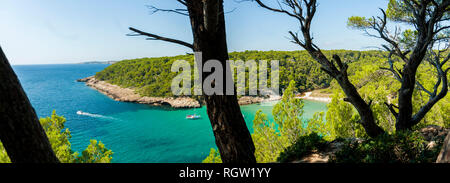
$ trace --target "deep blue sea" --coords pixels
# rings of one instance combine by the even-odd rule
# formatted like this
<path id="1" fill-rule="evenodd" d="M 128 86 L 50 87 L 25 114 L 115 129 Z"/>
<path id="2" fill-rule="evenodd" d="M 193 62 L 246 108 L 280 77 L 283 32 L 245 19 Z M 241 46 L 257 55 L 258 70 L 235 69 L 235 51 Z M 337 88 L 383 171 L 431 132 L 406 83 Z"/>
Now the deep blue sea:
<path id="1" fill-rule="evenodd" d="M 113 151 L 113 162 L 195 162 L 200 162 L 209 154 L 210 148 L 216 147 L 210 123 L 207 116 L 205 107 L 197 109 L 177 110 L 166 107 L 154 107 L 142 104 L 118 102 L 113 100 L 82 83 L 76 82 L 76 79 L 92 76 L 109 65 L 99 64 L 65 64 L 63 65 L 17 65 L 13 67 L 39 117 L 50 116 L 53 110 L 67 119 L 66 126 L 71 132 L 72 137 L 70 140 L 73 150 L 80 152 L 86 148 L 90 139 L 96 139 L 102 141 L 106 146 Z M 272 120 L 271 110 L 275 102 L 243 106 L 241 108 L 250 131 L 255 112 L 260 109 Z M 326 111 L 326 104 L 321 102 L 305 101 L 305 111 L 304 118 L 311 118 L 315 112 Z M 185 120 L 186 115 L 194 113 L 201 115 L 203 119 L 197 120 Z M 76 111 L 84 111 L 86 115 L 78 115 Z"/>

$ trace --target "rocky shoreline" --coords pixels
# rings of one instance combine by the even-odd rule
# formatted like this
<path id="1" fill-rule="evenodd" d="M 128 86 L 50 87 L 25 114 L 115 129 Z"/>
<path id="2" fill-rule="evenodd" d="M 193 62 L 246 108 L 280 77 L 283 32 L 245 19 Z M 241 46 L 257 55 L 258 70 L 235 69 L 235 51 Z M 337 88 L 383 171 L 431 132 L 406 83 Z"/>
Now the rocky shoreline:
<path id="1" fill-rule="evenodd" d="M 281 99 L 281 97 L 279 96 L 260 97 L 257 96 L 242 96 L 244 97 L 240 97 L 238 100 L 239 105 L 246 105 L 258 103 L 262 103 L 266 102 L 277 101 Z"/>
<path id="2" fill-rule="evenodd" d="M 194 99 L 187 97 L 152 97 L 142 96 L 130 88 L 123 88 L 117 85 L 111 84 L 107 82 L 98 80 L 93 76 L 76 80 L 79 82 L 85 82 L 86 85 L 100 92 L 117 101 L 126 102 L 130 102 L 144 104 L 159 106 L 164 105 L 168 105 L 174 108 L 197 108 L 201 107 L 200 102 Z M 239 105 L 245 105 L 258 103 L 270 101 L 275 101 L 280 99 L 280 97 L 274 97 L 272 96 L 268 98 L 260 97 L 244 96 L 240 97 L 238 101 Z"/>
<path id="3" fill-rule="evenodd" d="M 113 99 L 117 101 L 125 102 L 129 102 L 159 106 L 162 105 L 169 105 L 174 108 L 197 108 L 201 107 L 200 103 L 196 100 L 188 97 L 180 97 L 176 98 L 172 97 L 152 97 L 142 96 L 137 93 L 131 88 L 123 88 L 119 86 L 108 83 L 104 81 L 97 80 L 94 76 L 92 76 L 85 78 L 76 80 L 79 82 L 85 82 L 87 86 L 95 89 Z"/>

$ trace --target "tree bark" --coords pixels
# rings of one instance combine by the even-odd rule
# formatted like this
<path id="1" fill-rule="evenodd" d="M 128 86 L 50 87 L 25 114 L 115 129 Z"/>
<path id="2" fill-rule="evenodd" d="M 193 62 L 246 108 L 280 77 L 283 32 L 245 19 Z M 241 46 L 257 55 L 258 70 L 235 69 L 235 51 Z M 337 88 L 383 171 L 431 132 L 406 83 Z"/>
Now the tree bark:
<path id="1" fill-rule="evenodd" d="M 396 123 L 396 130 L 409 130 L 420 121 L 413 121 L 413 107 L 412 101 L 413 93 L 416 87 L 416 76 L 417 70 L 424 58 L 428 47 L 431 42 L 433 35 L 431 37 L 432 31 L 428 31 L 427 26 L 419 26 L 418 30 L 419 34 L 417 43 L 410 57 L 407 61 L 402 71 L 401 87 L 398 92 L 398 98 L 399 96 L 398 104 L 399 108 L 398 115 Z M 420 17 L 415 20 L 420 22 Z M 418 25 L 422 25 L 419 22 Z"/>
<path id="2" fill-rule="evenodd" d="M 40 124 L 38 118 L 17 77 L 9 63 L 0 46 L 0 129 L 0 139 L 4 146 L 10 158 L 13 163 L 58 163 L 59 161 L 56 156 L 46 135 L 44 130 Z"/>
<path id="3" fill-rule="evenodd" d="M 397 120 L 396 125 L 396 130 L 404 130 L 411 129 L 412 125 L 411 126 L 411 121 L 413 112 L 412 101 L 413 92 L 415 88 L 415 72 L 413 72 L 410 68 L 406 67 L 403 71 L 403 76 L 401 84 L 401 87 L 398 92 L 399 100 L 398 105 L 399 103 L 399 108 Z"/>
<path id="4" fill-rule="evenodd" d="M 449 132 L 445 139 L 443 143 L 442 148 L 437 158 L 436 163 L 450 163 L 450 134 Z"/>
<path id="5" fill-rule="evenodd" d="M 348 65 L 342 62 L 340 57 L 337 55 L 333 55 L 333 60 L 328 59 L 317 46 L 313 43 L 313 39 L 310 32 L 311 24 L 314 16 L 316 12 L 317 2 L 316 0 L 304 1 L 301 4 L 296 1 L 290 0 L 283 1 L 287 5 L 291 8 L 291 12 L 281 8 L 280 9 L 272 8 L 266 5 L 259 0 L 255 1 L 262 7 L 272 11 L 286 14 L 297 19 L 300 23 L 300 29 L 303 36 L 303 40 L 300 39 L 297 33 L 289 32 L 292 37 L 292 42 L 299 45 L 307 51 L 311 56 L 315 60 L 322 66 L 321 69 L 333 78 L 337 80 L 340 86 L 344 92 L 347 98 L 345 100 L 353 105 L 357 110 L 361 118 L 360 123 L 364 128 L 367 134 L 371 137 L 375 137 L 384 133 L 385 133 L 383 129 L 377 125 L 372 111 L 369 104 L 366 103 L 359 93 L 354 85 L 349 80 L 347 71 Z"/>
<path id="6" fill-rule="evenodd" d="M 371 137 L 378 137 L 376 136 L 386 133 L 381 127 L 377 125 L 373 112 L 370 107 L 370 102 L 369 104 L 362 98 L 357 89 L 349 80 L 347 71 L 348 65 L 342 62 L 340 57 L 337 55 L 333 55 L 332 62 L 319 50 L 313 48 L 311 40 L 309 37 L 309 33 L 307 33 L 306 39 L 306 43 L 304 47 L 312 57 L 315 60 L 322 66 L 322 70 L 326 72 L 328 75 L 337 80 L 338 83 L 344 92 L 347 98 L 343 99 L 350 103 L 354 106 L 358 113 L 361 118 L 359 122 L 364 128 L 366 133 Z M 297 36 L 293 38 L 298 40 Z"/>
<path id="7" fill-rule="evenodd" d="M 236 94 L 232 95 L 225 95 L 226 82 L 224 82 L 223 95 L 204 95 L 206 102 L 208 117 L 209 117 L 222 160 L 225 163 L 255 163 L 256 161 L 254 154 L 255 148 L 251 136 L 241 112 L 240 107 L 238 103 Z M 211 59 L 219 60 L 224 70 L 223 75 L 224 81 L 226 81 L 227 74 L 226 68 L 227 60 L 229 59 L 227 47 L 226 36 L 225 21 L 223 7 L 223 0 L 186 0 L 186 4 L 188 8 L 194 40 L 194 51 L 198 52 L 202 52 L 202 64 Z M 202 73 L 202 83 L 210 73 L 199 72 Z"/>
<path id="8" fill-rule="evenodd" d="M 347 98 L 346 100 L 352 104 L 357 110 L 361 118 L 360 122 L 363 127 L 368 135 L 371 137 L 375 137 L 381 134 L 385 133 L 383 129 L 376 124 L 375 118 L 369 104 L 366 103 L 357 90 L 353 84 L 349 81 L 348 77 L 343 77 L 341 78 L 337 77 L 336 79 L 344 92 Z"/>

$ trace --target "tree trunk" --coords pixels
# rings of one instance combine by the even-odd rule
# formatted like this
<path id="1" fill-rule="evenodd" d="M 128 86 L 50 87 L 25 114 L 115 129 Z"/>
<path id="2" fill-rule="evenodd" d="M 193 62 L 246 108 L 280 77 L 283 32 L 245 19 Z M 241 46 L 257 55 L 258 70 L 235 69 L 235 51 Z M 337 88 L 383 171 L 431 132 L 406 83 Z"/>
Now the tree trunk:
<path id="1" fill-rule="evenodd" d="M 222 160 L 225 163 L 255 163 L 256 161 L 254 154 L 255 148 L 251 136 L 241 112 L 236 95 L 225 95 L 226 82 L 223 82 L 223 95 L 205 95 L 208 117 L 209 117 Z M 227 47 L 225 25 L 225 21 L 223 9 L 223 0 L 186 0 L 189 13 L 194 40 L 194 51 L 198 52 L 202 52 L 202 64 L 211 59 L 220 61 L 224 70 L 223 75 L 224 81 L 226 81 L 226 72 L 226 61 L 229 59 Z M 202 83 L 209 73 L 202 73 Z"/>
<path id="2" fill-rule="evenodd" d="M 436 163 L 450 163 L 450 133 L 448 133 L 443 143 L 442 148 L 437 158 Z"/>
<path id="3" fill-rule="evenodd" d="M 409 67 L 405 66 L 405 68 L 403 71 L 403 79 L 402 77 L 401 87 L 398 92 L 399 100 L 398 102 L 399 106 L 399 110 L 396 125 L 396 130 L 404 130 L 411 129 L 412 127 L 411 123 L 413 110 L 412 103 L 412 97 L 415 87 L 415 71 L 412 71 Z"/>
<path id="4" fill-rule="evenodd" d="M 361 118 L 361 124 L 365 130 L 367 134 L 371 137 L 375 137 L 384 133 L 385 133 L 383 129 L 377 125 L 374 117 L 373 112 L 370 107 L 370 104 L 367 104 L 362 98 L 355 87 L 354 86 L 348 79 L 348 77 L 338 77 L 340 78 L 336 78 L 339 84 L 348 98 L 347 100 L 356 108 Z"/>
<path id="5" fill-rule="evenodd" d="M 309 52 L 313 59 L 322 65 L 322 70 L 332 77 L 337 80 L 338 83 L 344 92 L 347 98 L 343 99 L 348 102 L 349 102 L 357 109 L 358 113 L 361 118 L 360 123 L 363 127 L 368 136 L 372 137 L 376 137 L 386 132 L 376 124 L 375 118 L 369 104 L 366 103 L 359 93 L 355 86 L 349 80 L 347 71 L 348 65 L 342 62 L 338 55 L 334 55 L 333 58 L 334 62 L 328 60 L 326 56 L 319 50 L 315 50 L 312 46 L 307 46 L 305 49 Z M 338 67 L 334 66 L 335 61 Z M 339 67 L 339 69 L 336 68 Z"/>
<path id="6" fill-rule="evenodd" d="M 419 31 L 419 36 L 417 45 L 403 69 L 402 72 L 402 76 L 401 87 L 398 92 L 399 99 L 398 104 L 399 109 L 396 124 L 396 130 L 409 130 L 421 120 L 415 122 L 412 120 L 413 112 L 412 99 L 416 84 L 416 73 L 419 66 L 422 62 L 426 54 L 426 51 L 429 45 L 426 41 L 429 33 L 425 31 L 426 29 L 422 28 L 422 32 Z"/>
<path id="7" fill-rule="evenodd" d="M 18 79 L 8 61 L 0 46 L 0 131 L 0 139 L 4 146 L 10 158 L 13 163 L 58 163 L 59 161 L 53 151 L 50 143 L 39 121 L 37 116 Z"/>

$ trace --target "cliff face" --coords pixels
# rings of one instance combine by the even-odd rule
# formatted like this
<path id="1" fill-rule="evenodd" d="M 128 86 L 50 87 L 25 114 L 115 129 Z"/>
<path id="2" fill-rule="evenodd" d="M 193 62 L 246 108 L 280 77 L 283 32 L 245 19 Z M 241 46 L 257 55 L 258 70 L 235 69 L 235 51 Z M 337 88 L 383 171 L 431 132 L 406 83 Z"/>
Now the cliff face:
<path id="1" fill-rule="evenodd" d="M 196 108 L 201 107 L 200 103 L 196 100 L 188 97 L 180 97 L 176 98 L 172 97 L 152 97 L 142 96 L 137 93 L 132 89 L 128 88 L 123 88 L 119 86 L 108 83 L 104 81 L 97 80 L 94 76 L 89 77 L 77 80 L 79 82 L 85 82 L 87 86 L 95 89 L 113 99 L 117 101 L 127 102 L 131 102 L 144 104 L 155 105 L 169 105 L 175 108 Z"/>

